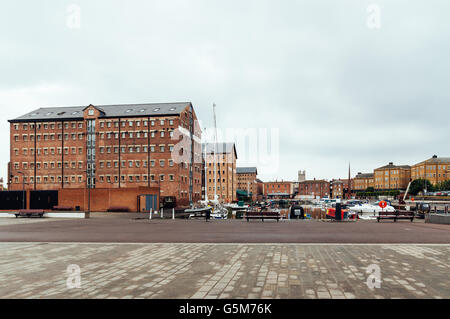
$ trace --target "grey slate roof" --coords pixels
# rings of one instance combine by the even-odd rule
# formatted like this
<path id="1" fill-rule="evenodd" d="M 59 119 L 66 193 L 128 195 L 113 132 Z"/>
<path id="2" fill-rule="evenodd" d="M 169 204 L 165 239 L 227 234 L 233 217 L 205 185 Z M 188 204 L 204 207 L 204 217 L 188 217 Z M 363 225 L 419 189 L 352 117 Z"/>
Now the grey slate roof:
<path id="1" fill-rule="evenodd" d="M 390 164 L 374 169 L 377 170 L 381 169 L 396 168 L 400 168 L 409 169 L 412 167 L 408 165 L 399 165 Z"/>
<path id="2" fill-rule="evenodd" d="M 421 162 L 415 165 L 425 164 L 423 163 L 432 164 L 449 163 L 450 163 L 450 157 L 433 157 L 429 159 Z"/>
<path id="3" fill-rule="evenodd" d="M 308 180 L 300 181 L 299 184 L 305 184 L 319 182 L 324 183 L 328 183 L 328 181 L 323 179 L 319 179 L 315 180 Z"/>
<path id="4" fill-rule="evenodd" d="M 235 145 L 234 143 L 217 143 L 217 154 L 226 154 L 230 153 L 234 151 L 237 159 L 237 154 L 236 150 Z M 205 152 L 205 147 L 206 149 L 206 153 L 211 154 L 215 153 L 215 143 L 203 143 L 202 146 L 202 153 Z"/>
<path id="5" fill-rule="evenodd" d="M 150 116 L 173 115 L 181 113 L 186 107 L 192 104 L 189 102 L 177 102 L 173 103 L 155 103 L 133 104 L 107 105 L 93 105 L 104 113 L 104 117 L 117 117 Z M 10 122 L 19 121 L 29 121 L 69 119 L 83 119 L 83 110 L 88 106 L 73 106 L 71 107 L 48 107 L 40 108 L 10 121 Z"/>
<path id="6" fill-rule="evenodd" d="M 373 178 L 374 176 L 374 174 L 372 173 L 360 173 L 362 174 L 357 174 L 355 178 Z"/>
<path id="7" fill-rule="evenodd" d="M 257 174 L 257 168 L 255 167 L 237 167 L 236 169 L 236 173 L 239 174 L 250 174 L 254 173 Z"/>

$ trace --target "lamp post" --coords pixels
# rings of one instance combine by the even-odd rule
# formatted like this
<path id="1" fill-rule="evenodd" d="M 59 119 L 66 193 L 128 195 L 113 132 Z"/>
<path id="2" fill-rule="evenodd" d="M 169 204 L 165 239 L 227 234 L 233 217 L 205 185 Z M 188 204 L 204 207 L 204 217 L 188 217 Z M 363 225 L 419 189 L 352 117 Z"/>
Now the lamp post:
<path id="1" fill-rule="evenodd" d="M 22 209 L 25 209 L 25 183 L 24 178 L 25 174 L 23 172 L 19 171 L 17 171 L 18 174 L 22 174 L 22 180 L 23 192 L 23 196 L 22 203 L 23 201 Z"/>

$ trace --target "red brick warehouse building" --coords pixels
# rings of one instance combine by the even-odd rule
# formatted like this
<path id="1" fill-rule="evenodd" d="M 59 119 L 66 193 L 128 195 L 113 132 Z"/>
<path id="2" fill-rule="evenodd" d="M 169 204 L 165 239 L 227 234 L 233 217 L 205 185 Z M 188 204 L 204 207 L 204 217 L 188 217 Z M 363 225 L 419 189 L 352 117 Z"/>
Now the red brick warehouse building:
<path id="1" fill-rule="evenodd" d="M 328 181 L 324 180 L 319 180 L 313 179 L 315 180 L 307 180 L 299 182 L 298 195 L 302 196 L 308 196 L 321 197 L 319 198 L 325 197 L 329 197 L 330 195 L 330 184 Z"/>
<path id="2" fill-rule="evenodd" d="M 264 197 L 267 199 L 288 199 L 292 197 L 293 193 L 293 183 L 289 181 L 272 181 L 268 182 L 264 182 Z"/>
<path id="3" fill-rule="evenodd" d="M 11 135 L 9 173 L 10 179 L 9 190 L 22 190 L 22 182 L 29 190 L 49 190 L 91 188 L 120 188 L 158 187 L 160 198 L 173 197 L 180 203 L 194 202 L 201 199 L 201 131 L 197 123 L 197 118 L 191 102 L 177 103 L 142 104 L 41 108 L 18 118 L 9 121 Z"/>

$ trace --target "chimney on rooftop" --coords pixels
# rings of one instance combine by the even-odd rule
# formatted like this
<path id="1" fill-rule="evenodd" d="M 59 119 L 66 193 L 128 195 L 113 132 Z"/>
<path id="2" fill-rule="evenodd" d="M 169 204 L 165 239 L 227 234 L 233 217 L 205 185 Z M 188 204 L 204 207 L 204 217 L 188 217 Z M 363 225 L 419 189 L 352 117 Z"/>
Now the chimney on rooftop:
<path id="1" fill-rule="evenodd" d="M 437 158 L 438 156 L 437 155 L 433 155 L 433 158 Z"/>

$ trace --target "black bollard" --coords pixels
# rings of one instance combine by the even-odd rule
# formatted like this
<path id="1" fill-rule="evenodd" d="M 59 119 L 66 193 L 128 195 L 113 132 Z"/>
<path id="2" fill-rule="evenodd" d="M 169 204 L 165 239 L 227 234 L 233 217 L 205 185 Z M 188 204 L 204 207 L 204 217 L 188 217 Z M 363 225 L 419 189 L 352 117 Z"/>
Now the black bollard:
<path id="1" fill-rule="evenodd" d="M 335 220 L 340 221 L 341 219 L 342 211 L 341 207 L 341 203 L 336 203 L 335 216 Z"/>

